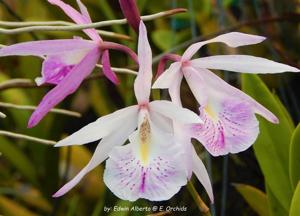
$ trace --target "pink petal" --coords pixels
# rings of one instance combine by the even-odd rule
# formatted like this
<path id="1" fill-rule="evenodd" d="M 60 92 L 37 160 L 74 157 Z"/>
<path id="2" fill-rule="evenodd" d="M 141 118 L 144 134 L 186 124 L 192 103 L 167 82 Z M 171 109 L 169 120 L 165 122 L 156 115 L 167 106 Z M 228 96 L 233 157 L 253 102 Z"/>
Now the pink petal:
<path id="1" fill-rule="evenodd" d="M 123 14 L 126 18 L 128 22 L 136 32 L 137 34 L 139 31 L 139 25 L 141 20 L 139 10 L 138 8 L 135 0 L 119 0 L 120 6 L 122 10 Z"/>
<path id="2" fill-rule="evenodd" d="M 91 159 L 87 165 L 70 181 L 66 184 L 58 191 L 52 196 L 54 197 L 59 197 L 63 195 L 69 191 L 75 186 L 76 186 L 83 177 L 89 172 L 104 161 L 108 156 L 108 153 L 116 146 L 118 146 L 124 144 L 130 134 L 136 128 L 137 122 L 132 121 L 131 122 L 129 118 L 127 122 L 126 127 L 120 127 L 114 128 L 117 132 L 110 135 L 102 139 L 100 143 L 98 145 Z"/>
<path id="3" fill-rule="evenodd" d="M 197 94 L 196 98 L 200 98 L 200 117 L 204 122 L 204 124 L 195 124 L 192 128 L 192 133 L 195 138 L 199 140 L 212 155 L 216 156 L 243 151 L 250 147 L 255 141 L 259 132 L 258 122 L 254 113 L 259 113 L 272 122 L 276 122 L 277 118 L 273 114 L 250 97 L 244 93 L 228 84 L 216 75 L 206 69 L 196 70 L 186 66 L 183 70 L 185 75 L 193 72 L 194 79 L 189 79 L 188 83 L 192 83 L 192 80 L 196 81 L 197 76 L 201 77 L 202 80 L 205 80 L 201 91 L 194 90 L 198 87 L 195 85 L 190 86 L 193 90 L 193 94 Z"/>
<path id="4" fill-rule="evenodd" d="M 46 94 L 32 115 L 29 121 L 28 126 L 30 128 L 38 124 L 39 122 L 49 111 L 52 108 L 60 102 L 66 97 L 74 92 L 80 85 L 84 79 L 86 77 L 92 72 L 100 56 L 100 52 L 98 48 L 94 48 L 84 57 L 80 63 L 73 68 L 71 72 L 69 72 L 67 76 L 54 88 Z"/>
<path id="5" fill-rule="evenodd" d="M 164 72 L 165 68 L 166 65 L 168 61 L 172 61 L 179 62 L 181 60 L 181 56 L 180 56 L 176 54 L 175 54 L 167 53 L 169 54 L 165 54 L 160 60 L 157 68 L 157 71 L 155 79 L 156 79 Z"/>
<path id="6" fill-rule="evenodd" d="M 152 71 L 152 53 L 150 45 L 148 39 L 147 34 L 147 30 L 143 22 L 141 20 L 139 30 L 138 51 L 139 71 L 136 79 L 134 84 L 134 88 L 136 97 L 139 104 L 148 103 L 149 101 L 150 93 L 151 89 Z"/>
<path id="7" fill-rule="evenodd" d="M 182 61 L 186 61 L 191 59 L 194 54 L 203 46 L 209 43 L 217 42 L 221 42 L 231 47 L 236 47 L 255 44 L 262 42 L 265 38 L 265 37 L 248 34 L 237 32 L 231 32 L 229 33 L 223 34 L 216 37 L 212 39 L 206 41 L 202 41 L 194 44 L 189 47 L 184 53 L 182 57 Z"/>
<path id="8" fill-rule="evenodd" d="M 129 56 L 134 62 L 138 63 L 138 57 L 134 51 L 128 47 L 124 45 L 112 42 L 102 42 L 101 45 L 102 50 L 108 50 L 106 49 L 113 50 L 117 50 L 123 52 Z"/>
<path id="9" fill-rule="evenodd" d="M 91 49 L 95 48 L 98 45 L 88 40 L 76 39 L 65 39 L 61 40 L 49 40 L 39 41 L 27 42 L 11 45 L 0 49 L 0 56 L 14 56 L 12 55 L 26 56 L 30 55 L 35 56 L 52 55 L 61 54 L 63 50 L 63 52 L 75 52 L 78 50 L 82 50 Z"/>
<path id="10" fill-rule="evenodd" d="M 115 72 L 112 71 L 110 63 L 109 52 L 108 50 L 105 50 L 102 55 L 102 59 L 101 59 L 103 67 L 103 72 L 106 77 L 115 84 L 116 84 L 116 85 L 120 83 L 120 81 L 119 81 L 117 76 L 116 76 Z"/>
<path id="11" fill-rule="evenodd" d="M 76 0 L 81 12 L 81 13 L 87 21 L 88 23 L 92 23 L 92 21 L 90 17 L 89 13 L 86 7 L 80 0 Z"/>
<path id="12" fill-rule="evenodd" d="M 198 70 L 201 74 L 203 72 L 205 82 L 206 80 L 207 85 L 212 86 L 212 89 L 218 90 L 219 93 L 223 92 L 221 93 L 223 94 L 219 94 L 219 97 L 223 97 L 225 93 L 225 95 L 230 96 L 234 98 L 238 98 L 243 101 L 245 101 L 251 105 L 254 111 L 255 112 L 261 115 L 269 121 L 273 123 L 278 123 L 279 121 L 277 117 L 271 112 L 252 98 L 240 90 L 230 85 L 223 80 L 219 77 L 210 71 L 208 70 L 201 70 L 201 72 L 198 68 Z"/>
<path id="13" fill-rule="evenodd" d="M 44 84 L 42 83 L 58 84 L 66 77 L 69 72 L 73 69 L 75 65 L 69 64 L 64 63 L 59 57 L 55 56 L 50 56 L 52 57 L 48 57 L 43 63 L 42 70 L 42 82 L 39 83 L 39 85 Z"/>
<path id="14" fill-rule="evenodd" d="M 217 117 L 213 117 L 206 111 L 204 107 L 200 109 L 200 117 L 204 120 L 204 124 L 195 124 L 192 128 L 192 132 L 195 138 L 199 140 L 208 151 L 208 152 L 214 156 L 224 155 L 230 153 L 237 153 L 245 150 L 249 148 L 255 141 L 259 133 L 259 126 L 255 114 L 252 109 L 250 104 L 245 103 L 240 101 L 236 99 L 228 99 L 224 98 L 220 105 L 220 110 L 216 113 Z"/>
<path id="15" fill-rule="evenodd" d="M 191 66 L 196 68 L 200 68 L 217 69 L 237 72 L 248 73 L 253 73 L 257 74 L 262 73 L 279 73 L 288 71 L 293 72 L 299 72 L 300 70 L 294 67 L 280 63 L 275 62 L 270 60 L 258 57 L 245 55 L 215 55 L 217 56 L 212 56 L 195 59 L 190 61 Z"/>
<path id="16" fill-rule="evenodd" d="M 72 7 L 69 5 L 60 0 L 48 0 L 48 2 L 61 8 L 72 20 L 78 24 L 86 24 L 90 23 L 90 19 L 86 18 L 86 15 L 83 15 L 81 14 Z M 98 34 L 95 29 L 87 29 L 83 30 L 92 40 L 97 41 L 102 41 L 102 40 Z M 82 11 L 83 7 L 81 4 L 81 9 Z"/>

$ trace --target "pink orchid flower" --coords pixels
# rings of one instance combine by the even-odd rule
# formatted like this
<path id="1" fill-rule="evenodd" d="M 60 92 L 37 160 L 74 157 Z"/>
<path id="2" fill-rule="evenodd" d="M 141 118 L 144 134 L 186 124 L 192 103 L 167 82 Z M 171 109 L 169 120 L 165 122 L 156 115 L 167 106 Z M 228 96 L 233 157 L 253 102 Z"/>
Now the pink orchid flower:
<path id="1" fill-rule="evenodd" d="M 201 123 L 199 116 L 189 110 L 176 105 L 169 101 L 155 101 L 149 102 L 151 88 L 152 72 L 152 52 L 148 40 L 146 27 L 140 21 L 138 48 L 139 71 L 134 84 L 134 89 L 138 104 L 117 111 L 106 116 L 102 117 L 66 138 L 57 143 L 56 146 L 80 145 L 95 141 L 102 139 L 98 145 L 89 163 L 69 182 L 52 196 L 57 197 L 62 196 L 70 190 L 90 171 L 107 159 L 104 174 L 104 182 L 113 193 L 121 199 L 133 201 L 139 198 L 143 198 L 155 201 L 164 200 L 168 199 L 178 192 L 183 185 L 187 183 L 186 169 L 184 165 L 181 161 L 184 152 L 174 139 L 172 132 L 168 129 L 172 127 L 172 121 L 177 122 L 183 125 Z M 200 163 L 198 170 L 206 169 Z M 122 146 L 126 141 L 129 136 L 129 144 Z M 204 185 L 208 182 L 202 182 Z"/>
<path id="2" fill-rule="evenodd" d="M 259 124 L 254 113 L 260 114 L 272 123 L 278 123 L 277 117 L 264 107 L 249 96 L 238 89 L 228 84 L 208 69 L 215 69 L 248 73 L 278 73 L 288 71 L 295 72 L 299 72 L 299 69 L 259 57 L 244 55 L 223 55 L 204 57 L 191 60 L 192 57 L 203 45 L 214 42 L 220 42 L 232 47 L 236 47 L 260 43 L 265 39 L 264 37 L 235 32 L 231 32 L 206 41 L 201 42 L 191 45 L 184 53 L 182 57 L 174 55 L 169 56 L 171 59 L 176 61 L 161 75 L 166 59 L 161 62 L 158 73 L 160 75 L 154 84 L 152 88 L 168 89 L 173 102 L 180 99 L 179 92 L 182 79 L 184 76 L 196 99 L 200 105 L 200 117 L 205 123 L 192 125 L 189 131 L 190 136 L 198 139 L 213 156 L 223 155 L 230 153 L 237 153 L 245 150 L 251 146 L 255 141 L 259 133 Z"/>
<path id="3" fill-rule="evenodd" d="M 100 58 L 102 62 L 104 75 L 115 84 L 119 82 L 115 73 L 111 70 L 109 58 L 109 53 L 108 49 L 117 49 L 127 53 L 136 61 L 137 61 L 135 53 L 128 48 L 127 47 L 109 42 L 104 42 L 98 34 L 95 29 L 87 29 L 83 31 L 88 35 L 91 40 L 86 40 L 78 38 L 58 40 L 47 40 L 21 43 L 5 47 L 0 50 L 0 56 L 10 56 L 15 55 L 26 56 L 30 55 L 40 57 L 44 59 L 42 67 L 42 77 L 38 77 L 36 81 L 38 85 L 48 83 L 56 85 L 51 91 L 46 94 L 32 115 L 28 123 L 28 127 L 32 127 L 38 124 L 41 119 L 49 112 L 49 110 L 59 103 L 66 97 L 74 92 L 80 85 L 85 78 L 92 72 Z M 89 15 L 86 7 L 82 4 L 80 0 L 76 0 L 80 9 L 80 13 L 69 5 L 66 4 L 60 0 L 48 0 L 49 2 L 58 6 L 72 19 L 78 24 L 86 24 L 91 23 L 91 19 Z"/>

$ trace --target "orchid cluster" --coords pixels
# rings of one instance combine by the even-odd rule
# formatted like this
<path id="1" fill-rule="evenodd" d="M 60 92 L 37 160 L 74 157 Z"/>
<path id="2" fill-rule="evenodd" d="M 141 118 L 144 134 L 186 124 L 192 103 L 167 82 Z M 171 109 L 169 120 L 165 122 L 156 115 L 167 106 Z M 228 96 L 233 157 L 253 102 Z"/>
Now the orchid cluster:
<path id="1" fill-rule="evenodd" d="M 299 72 L 299 69 L 259 57 L 244 55 L 223 55 L 204 57 L 192 59 L 201 47 L 210 43 L 223 43 L 230 47 L 236 47 L 257 44 L 263 41 L 265 37 L 236 32 L 227 33 L 206 41 L 199 42 L 192 45 L 181 56 L 174 54 L 166 54 L 159 63 L 156 79 L 152 86 L 152 52 L 147 36 L 147 29 L 140 17 L 135 0 L 119 0 L 122 10 L 129 23 L 138 34 L 138 55 L 133 51 L 124 45 L 103 41 L 95 29 L 87 29 L 83 31 L 91 40 L 87 40 L 77 37 L 72 39 L 39 41 L 22 43 L 9 46 L 0 49 L 0 56 L 8 56 L 17 55 L 24 56 L 33 55 L 43 59 L 42 76 L 35 79 L 38 85 L 49 83 L 56 86 L 46 94 L 29 120 L 28 127 L 36 126 L 46 114 L 66 97 L 76 91 L 82 82 L 93 70 L 97 63 L 101 60 L 104 76 L 115 84 L 120 83 L 116 75 L 112 70 L 109 57 L 109 49 L 116 49 L 126 53 L 140 66 L 133 87 L 137 104 L 120 110 L 100 118 L 60 141 L 55 146 L 83 145 L 95 141 L 99 141 L 93 156 L 88 164 L 69 182 L 52 196 L 57 197 L 62 196 L 70 190 L 90 171 L 100 164 L 105 161 L 104 182 L 111 191 L 121 199 L 133 201 L 142 198 L 154 201 L 158 201 L 170 199 L 184 186 L 194 173 L 205 189 L 212 203 L 213 201 L 212 186 L 208 174 L 191 141 L 192 137 L 197 139 L 211 155 L 216 156 L 240 152 L 249 148 L 255 141 L 259 134 L 259 123 L 255 115 L 257 113 L 273 123 L 278 123 L 277 117 L 249 96 L 238 89 L 228 84 L 209 69 L 248 73 L 264 73 Z M 83 24 L 92 23 L 86 7 L 78 0 L 79 11 L 59 0 L 47 0 L 52 4 L 59 6 L 76 24 Z M 199 114 L 183 107 L 180 96 L 180 87 L 184 76 L 199 106 Z M 168 89 L 171 101 L 164 100 L 150 101 L 151 88 L 158 89 Z M 175 61 L 165 70 L 167 60 Z"/>

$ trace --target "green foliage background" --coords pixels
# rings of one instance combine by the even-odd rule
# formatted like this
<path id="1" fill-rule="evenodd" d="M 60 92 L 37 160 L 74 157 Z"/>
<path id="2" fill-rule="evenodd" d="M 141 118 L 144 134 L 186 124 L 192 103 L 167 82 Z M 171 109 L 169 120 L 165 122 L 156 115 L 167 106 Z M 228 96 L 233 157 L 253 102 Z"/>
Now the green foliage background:
<path id="1" fill-rule="evenodd" d="M 214 158 L 209 157 L 199 143 L 194 144 L 208 166 L 214 186 L 215 205 L 211 207 L 213 215 L 266 215 L 283 216 L 287 215 L 296 216 L 300 215 L 300 162 L 300 126 L 295 126 L 300 119 L 299 82 L 299 75 L 286 74 L 280 75 L 239 75 L 235 73 L 217 72 L 233 85 L 241 88 L 277 115 L 280 120 L 280 125 L 273 125 L 259 117 L 261 133 L 254 147 L 240 154 Z M 117 206 L 187 206 L 187 212 L 171 213 L 177 215 L 201 215 L 196 204 L 185 187 L 169 201 L 159 203 L 142 200 L 132 203 L 117 199 L 104 185 L 102 179 L 103 164 L 86 176 L 77 187 L 60 199 L 54 199 L 50 196 L 68 179 L 72 178 L 89 160 L 96 144 L 58 149 L 45 145 L 0 136 L 0 215 L 15 216 L 55 215 L 77 216 L 88 215 L 94 216 L 106 215 L 103 211 L 104 206 L 110 207 Z M 177 7 L 190 9 L 187 13 L 147 22 L 148 29 L 154 56 L 175 48 L 180 55 L 187 46 L 176 46 L 201 36 L 209 36 L 220 33 L 224 30 L 257 34 L 266 36 L 268 40 L 262 44 L 238 49 L 232 49 L 219 44 L 214 44 L 207 46 L 199 52 L 199 56 L 218 54 L 230 54 L 239 53 L 264 57 L 295 66 L 299 68 L 299 5 L 300 1 L 254 0 L 249 1 L 235 0 L 163 0 L 157 1 L 137 0 L 142 14 L 150 14 Z M 50 113 L 35 129 L 27 129 L 26 125 L 31 112 L 12 109 L 1 109 L 8 117 L 0 120 L 1 129 L 52 140 L 58 140 L 101 116 L 135 103 L 132 85 L 135 78 L 131 75 L 118 74 L 122 84 L 116 87 L 105 79 L 101 78 L 87 82 L 73 95 L 65 100 L 59 107 L 80 112 L 84 116 L 79 119 Z M 4 0 L 23 21 L 69 20 L 59 9 L 42 0 Z M 0 59 L 0 83 L 15 78 L 34 78 L 40 75 L 41 60 L 30 57 L 8 57 Z M 23 105 L 37 105 L 41 98 L 50 88 L 41 88 L 23 89 L 17 88 L 0 91 L 0 101 Z M 104 20 L 122 18 L 117 0 L 81 0 L 87 6 L 94 22 Z M 31 34 L 8 35 L 0 34 L 0 44 L 8 45 L 24 41 L 63 38 L 70 38 L 75 35 L 85 37 L 81 32 L 39 32 Z M 132 36 L 132 41 L 128 41 L 106 38 L 129 46 L 136 49 L 136 35 L 125 25 L 116 25 L 103 29 Z M 112 52 L 112 66 L 135 68 L 134 64 L 121 54 Z M 197 106 L 186 84 L 182 88 L 183 104 L 196 112 Z M 4 6 L 0 3 L 0 20 L 18 21 Z M 153 212 L 128 212 L 113 212 L 108 215 L 147 215 Z M 208 204 L 208 199 L 200 184 L 194 180 L 197 190 Z M 168 97 L 166 93 L 153 91 L 153 98 Z M 75 6 L 75 0 L 66 1 Z M 94 73 L 102 73 L 97 68 Z"/>

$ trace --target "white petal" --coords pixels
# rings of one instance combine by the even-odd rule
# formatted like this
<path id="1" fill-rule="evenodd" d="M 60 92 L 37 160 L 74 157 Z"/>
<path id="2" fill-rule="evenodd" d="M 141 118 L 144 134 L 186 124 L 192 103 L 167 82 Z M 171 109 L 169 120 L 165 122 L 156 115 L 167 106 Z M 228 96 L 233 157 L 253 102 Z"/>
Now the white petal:
<path id="1" fill-rule="evenodd" d="M 199 73 L 202 73 L 199 71 L 197 71 L 193 68 L 189 66 L 183 68 L 183 73 L 186 80 L 195 98 L 200 105 L 205 105 L 207 102 L 207 98 L 208 96 L 205 88 L 206 84 L 205 82 L 206 82 Z"/>
<path id="2" fill-rule="evenodd" d="M 161 74 L 158 78 L 154 83 L 152 87 L 154 89 L 165 89 L 170 88 L 170 87 L 174 80 L 177 76 L 180 76 L 180 72 L 181 64 L 180 62 L 176 62 L 172 64 L 171 64 L 169 68 Z"/>
<path id="3" fill-rule="evenodd" d="M 244 101 L 245 101 L 250 104 L 253 108 L 255 112 L 261 115 L 269 121 L 273 123 L 277 123 L 279 122 L 276 116 L 271 112 L 252 98 L 240 90 L 232 86 L 227 83 L 222 79 L 212 72 L 206 69 L 199 69 L 198 67 L 197 72 L 203 76 L 203 80 L 205 80 L 205 83 L 207 87 L 206 90 L 206 94 L 207 94 L 212 98 L 219 100 L 225 97 L 235 98 L 239 98 L 239 100 Z"/>
<path id="4" fill-rule="evenodd" d="M 104 161 L 108 156 L 108 153 L 116 146 L 118 146 L 124 144 L 126 140 L 127 140 L 129 136 L 136 127 L 136 123 L 132 122 L 127 122 L 126 127 L 121 126 L 123 127 L 118 128 L 118 132 L 103 138 L 98 145 L 91 159 L 87 165 L 70 181 L 66 184 L 58 191 L 52 196 L 54 197 L 58 197 L 63 195 L 66 193 L 79 183 L 80 180 L 89 172 Z"/>
<path id="5" fill-rule="evenodd" d="M 232 71 L 236 72 L 251 73 L 259 74 L 260 73 L 278 73 L 290 71 L 291 72 L 299 72 L 300 70 L 294 67 L 266 59 L 258 57 L 251 56 L 245 55 L 216 55 L 218 56 L 213 56 L 196 59 L 190 61 L 191 65 L 196 68 L 201 68 L 216 69 Z"/>
<path id="6" fill-rule="evenodd" d="M 176 123 L 174 123 L 174 136 L 175 142 L 179 144 L 183 150 L 184 152 L 183 159 L 185 166 L 187 178 L 190 179 L 192 174 L 192 154 L 193 144 L 192 146 L 191 140 L 190 131 L 187 130 L 187 127 L 184 126 Z"/>
<path id="7" fill-rule="evenodd" d="M 180 91 L 181 83 L 183 78 L 183 74 L 180 72 L 177 77 L 174 78 L 173 82 L 170 87 L 169 90 L 169 94 L 173 103 L 175 103 L 177 105 L 182 107 L 181 97 L 180 96 Z"/>
<path id="8" fill-rule="evenodd" d="M 154 144 L 154 149 L 150 150 L 149 160 L 145 165 L 142 161 L 137 150 L 138 140 L 138 133 L 133 134 L 130 139 L 131 143 L 122 147 L 117 147 L 111 152 L 106 164 L 106 168 L 104 174 L 104 182 L 117 197 L 126 200 L 134 201 L 141 197 L 152 201 L 160 201 L 169 199 L 180 190 L 181 186 L 186 184 L 187 180 L 184 168 L 181 164 L 182 152 L 179 146 L 175 145 L 169 137 L 164 135 L 151 124 L 151 134 L 153 131 L 153 136 L 151 140 L 150 149 Z"/>
<path id="9" fill-rule="evenodd" d="M 202 41 L 194 44 L 189 47 L 184 53 L 182 57 L 182 61 L 185 61 L 190 60 L 195 53 L 203 46 L 209 43 L 216 42 L 221 42 L 231 47 L 236 47 L 255 44 L 262 42 L 265 38 L 265 37 L 254 35 L 237 32 L 231 32 L 229 33 L 223 34 L 216 37 L 212 39 L 206 41 Z"/>
<path id="10" fill-rule="evenodd" d="M 134 89 L 137 100 L 139 104 L 146 103 L 149 101 L 150 93 L 151 89 L 152 73 L 152 52 L 148 39 L 147 34 L 147 30 L 143 22 L 141 20 L 139 30 L 138 48 L 138 52 L 139 70 L 137 77 L 134 83 Z"/>
<path id="11" fill-rule="evenodd" d="M 150 118 L 152 122 L 160 128 L 160 130 L 170 133 L 173 133 L 173 124 L 172 120 L 171 120 L 168 118 L 159 113 L 155 112 L 151 112 L 150 114 Z"/>
<path id="12" fill-rule="evenodd" d="M 193 161 L 193 171 L 198 179 L 201 183 L 205 189 L 212 203 L 214 202 L 213 190 L 212 187 L 210 179 L 207 171 L 203 163 L 197 154 L 194 148 L 193 149 L 193 157 L 192 155 Z"/>
<path id="13" fill-rule="evenodd" d="M 124 125 L 124 121 L 126 124 L 130 124 L 134 121 L 137 125 L 138 106 L 131 106 L 126 108 L 119 110 L 113 113 L 100 118 L 94 122 L 89 124 L 73 134 L 58 142 L 54 147 L 73 145 L 79 145 L 95 141 L 100 139 L 103 137 L 108 135 L 113 132 L 115 133 L 119 132 L 115 129 L 120 127 L 120 125 Z"/>
<path id="14" fill-rule="evenodd" d="M 161 100 L 162 101 L 153 101 L 149 104 L 150 110 L 150 114 L 153 110 L 153 112 L 157 112 L 175 121 L 176 122 L 183 124 L 202 123 L 202 121 L 198 115 L 188 109 L 184 108 L 173 103 L 169 101 L 165 101 Z"/>

